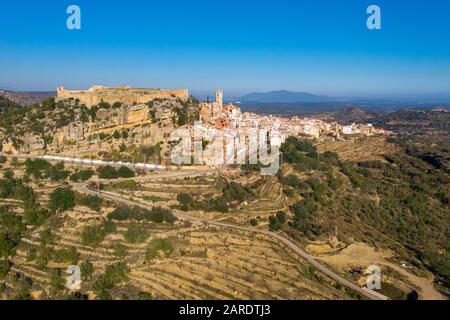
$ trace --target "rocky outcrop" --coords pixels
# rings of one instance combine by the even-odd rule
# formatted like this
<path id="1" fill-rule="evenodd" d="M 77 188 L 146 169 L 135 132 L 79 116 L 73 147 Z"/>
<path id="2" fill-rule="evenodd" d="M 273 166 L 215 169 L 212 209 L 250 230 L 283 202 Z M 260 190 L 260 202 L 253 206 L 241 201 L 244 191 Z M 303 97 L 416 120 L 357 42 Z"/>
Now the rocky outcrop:
<path id="1" fill-rule="evenodd" d="M 79 142 L 84 140 L 85 138 L 84 133 L 85 135 L 85 127 L 83 123 L 79 121 L 79 122 L 70 123 L 68 126 L 62 128 L 62 129 L 58 130 L 54 136 L 54 142 L 58 144 L 59 145 L 61 145 L 67 142 Z"/>
<path id="2" fill-rule="evenodd" d="M 18 152 L 14 146 L 13 143 L 9 142 L 3 142 L 1 151 L 4 153 L 13 154 L 18 154 Z"/>
<path id="3" fill-rule="evenodd" d="M 26 134 L 22 139 L 23 143 L 20 147 L 18 151 L 20 152 L 18 153 L 31 153 L 33 152 L 45 150 L 46 146 L 46 144 L 43 138 L 39 136 L 32 134 Z M 14 154 L 14 151 L 10 152 Z"/>

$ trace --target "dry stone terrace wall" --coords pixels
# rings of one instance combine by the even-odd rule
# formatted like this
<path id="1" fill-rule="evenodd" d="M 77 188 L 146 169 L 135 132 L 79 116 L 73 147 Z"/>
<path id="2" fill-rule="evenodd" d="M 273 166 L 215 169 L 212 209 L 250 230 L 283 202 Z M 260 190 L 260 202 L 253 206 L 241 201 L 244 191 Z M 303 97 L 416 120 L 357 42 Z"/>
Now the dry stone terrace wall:
<path id="1" fill-rule="evenodd" d="M 97 105 L 103 101 L 112 104 L 116 102 L 120 102 L 124 104 L 131 105 L 136 103 L 141 104 L 146 103 L 155 99 L 166 99 L 175 97 L 183 100 L 187 100 L 189 96 L 189 93 L 187 89 L 177 89 L 173 90 L 159 89 L 137 89 L 126 87 L 111 87 L 93 86 L 88 90 L 72 91 L 66 90 L 62 87 L 57 88 L 57 101 L 66 100 L 71 98 L 75 99 L 79 99 L 81 103 L 89 107 Z"/>

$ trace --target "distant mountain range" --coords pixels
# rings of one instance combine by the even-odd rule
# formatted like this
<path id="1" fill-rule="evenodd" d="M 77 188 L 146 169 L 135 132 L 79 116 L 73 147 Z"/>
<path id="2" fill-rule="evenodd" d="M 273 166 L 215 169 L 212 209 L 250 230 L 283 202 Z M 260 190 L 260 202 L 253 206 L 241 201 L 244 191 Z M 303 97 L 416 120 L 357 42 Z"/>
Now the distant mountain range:
<path id="1" fill-rule="evenodd" d="M 227 101 L 236 102 L 240 102 L 242 110 L 250 112 L 270 114 L 293 115 L 309 113 L 333 112 L 348 108 L 356 107 L 360 107 L 372 112 L 387 111 L 397 111 L 401 109 L 410 109 L 414 108 L 427 110 L 439 107 L 446 108 L 450 108 L 450 96 L 446 101 L 445 97 L 429 98 L 424 98 L 420 99 L 412 97 L 406 98 L 375 98 L 341 97 L 331 97 L 303 92 L 298 92 L 283 90 L 278 91 L 264 92 L 257 92 L 238 97 L 228 97 Z"/>
<path id="2" fill-rule="evenodd" d="M 326 102 L 330 100 L 328 97 L 302 92 L 295 92 L 291 91 L 281 90 L 282 91 L 261 92 L 257 92 L 248 94 L 244 96 L 240 97 L 241 102 L 250 102 L 273 103 L 300 103 L 322 102 Z"/>

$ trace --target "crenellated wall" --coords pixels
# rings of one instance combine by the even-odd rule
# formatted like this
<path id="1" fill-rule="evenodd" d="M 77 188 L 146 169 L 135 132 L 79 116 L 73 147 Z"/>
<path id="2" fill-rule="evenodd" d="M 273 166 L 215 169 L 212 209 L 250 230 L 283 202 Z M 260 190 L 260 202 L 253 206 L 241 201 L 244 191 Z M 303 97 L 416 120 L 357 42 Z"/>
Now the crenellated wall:
<path id="1" fill-rule="evenodd" d="M 62 87 L 57 87 L 57 101 L 65 100 L 70 98 L 79 99 L 81 103 L 89 107 L 96 105 L 103 101 L 112 104 L 116 102 L 120 102 L 127 105 L 131 105 L 135 103 L 140 104 L 146 103 L 155 99 L 165 99 L 175 97 L 183 100 L 187 100 L 189 96 L 189 92 L 188 89 L 177 89 L 173 90 L 159 89 L 141 89 L 126 87 L 112 87 L 94 86 L 87 90 L 73 91 L 66 90 Z"/>

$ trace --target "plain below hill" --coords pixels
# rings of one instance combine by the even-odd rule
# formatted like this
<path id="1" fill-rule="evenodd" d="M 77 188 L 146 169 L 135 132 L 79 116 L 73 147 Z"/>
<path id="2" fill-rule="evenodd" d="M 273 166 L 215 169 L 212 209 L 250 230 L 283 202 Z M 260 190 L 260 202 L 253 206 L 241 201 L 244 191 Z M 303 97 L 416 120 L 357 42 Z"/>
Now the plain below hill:
<path id="1" fill-rule="evenodd" d="M 295 92 L 282 90 L 280 91 L 262 92 L 258 92 L 247 94 L 239 99 L 243 102 L 250 102 L 273 103 L 289 103 L 312 102 L 325 102 L 330 100 L 326 97 L 303 92 Z"/>
<path id="2" fill-rule="evenodd" d="M 40 103 L 50 97 L 55 97 L 56 93 L 51 91 L 47 92 L 47 91 L 32 92 L 32 91 L 27 92 L 23 91 L 19 92 L 19 91 L 0 90 L 0 98 L 6 99 L 15 103 L 19 105 L 26 106 L 33 105 L 37 103 Z"/>

